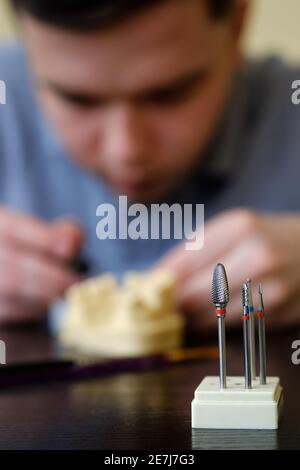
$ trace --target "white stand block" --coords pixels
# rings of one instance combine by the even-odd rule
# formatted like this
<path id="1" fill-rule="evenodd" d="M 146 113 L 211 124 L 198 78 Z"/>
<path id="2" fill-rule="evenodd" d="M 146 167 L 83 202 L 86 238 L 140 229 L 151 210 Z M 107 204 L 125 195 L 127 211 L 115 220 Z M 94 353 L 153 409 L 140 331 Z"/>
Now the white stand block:
<path id="1" fill-rule="evenodd" d="M 205 377 L 196 390 L 194 398 L 192 402 L 192 428 L 213 429 L 277 429 L 282 401 L 282 388 L 280 385 L 278 377 L 268 377 L 266 385 L 260 385 L 259 379 L 254 380 L 252 384 L 252 389 L 245 389 L 244 377 L 227 377 L 227 389 L 220 390 L 220 384 L 219 377 Z"/>

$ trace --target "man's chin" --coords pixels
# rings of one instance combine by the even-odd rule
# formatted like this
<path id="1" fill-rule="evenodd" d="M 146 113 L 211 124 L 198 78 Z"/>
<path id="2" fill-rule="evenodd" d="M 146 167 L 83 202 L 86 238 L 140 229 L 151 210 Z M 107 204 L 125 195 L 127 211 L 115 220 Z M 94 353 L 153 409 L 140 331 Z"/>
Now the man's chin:
<path id="1" fill-rule="evenodd" d="M 126 196 L 130 202 L 149 203 L 154 203 L 162 200 L 168 193 L 167 188 L 163 185 L 150 185 L 143 188 L 133 188 L 123 187 L 112 185 L 110 185 L 112 189 L 117 195 L 121 195 Z"/>

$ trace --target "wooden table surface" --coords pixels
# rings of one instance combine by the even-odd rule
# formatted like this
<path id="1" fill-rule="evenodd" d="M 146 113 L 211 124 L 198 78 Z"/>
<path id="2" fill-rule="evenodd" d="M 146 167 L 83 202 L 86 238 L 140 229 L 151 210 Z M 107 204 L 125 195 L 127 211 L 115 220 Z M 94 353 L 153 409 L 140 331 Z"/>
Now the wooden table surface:
<path id="1" fill-rule="evenodd" d="M 279 431 L 215 431 L 191 430 L 190 419 L 190 406 L 194 390 L 205 375 L 215 375 L 218 371 L 218 361 L 203 361 L 173 366 L 167 369 L 153 370 L 141 373 L 131 373 L 77 383 L 55 383 L 0 391 L 0 449 L 66 449 L 151 450 L 244 449 L 300 449 L 300 367 L 291 363 L 291 342 L 297 338 L 297 332 L 287 332 L 279 335 L 268 335 L 268 375 L 279 375 L 284 389 L 283 416 Z M 8 365 L 13 362 L 57 357 L 58 348 L 56 343 L 42 327 L 24 330 L 0 330 L 0 338 L 6 342 Z M 228 352 L 228 374 L 239 375 L 243 369 L 243 356 L 241 336 L 227 332 Z"/>

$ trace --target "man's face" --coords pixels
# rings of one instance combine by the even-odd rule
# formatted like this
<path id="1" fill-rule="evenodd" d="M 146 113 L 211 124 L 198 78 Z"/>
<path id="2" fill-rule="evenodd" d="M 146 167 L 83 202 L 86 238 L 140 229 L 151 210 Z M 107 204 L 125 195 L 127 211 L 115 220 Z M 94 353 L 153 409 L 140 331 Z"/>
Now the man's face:
<path id="1" fill-rule="evenodd" d="M 71 155 L 81 166 L 100 176 L 119 194 L 127 194 L 130 199 L 144 201 L 158 200 L 174 189 L 193 168 L 216 128 L 226 100 L 238 58 L 238 48 L 232 20 L 218 22 L 209 18 L 204 0 L 168 0 L 122 23 L 106 29 L 94 32 L 71 32 L 42 24 L 26 15 L 22 15 L 23 30 L 43 106 Z"/>

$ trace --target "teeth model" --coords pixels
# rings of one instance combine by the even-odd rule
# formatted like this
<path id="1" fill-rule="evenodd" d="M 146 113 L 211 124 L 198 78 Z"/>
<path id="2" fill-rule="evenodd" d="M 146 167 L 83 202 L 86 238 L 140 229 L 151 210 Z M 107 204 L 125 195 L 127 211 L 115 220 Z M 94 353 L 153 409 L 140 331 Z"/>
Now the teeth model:
<path id="1" fill-rule="evenodd" d="M 166 271 L 146 273 L 127 273 L 122 284 L 119 286 L 113 275 L 104 275 L 89 279 L 70 288 L 66 295 L 66 306 L 59 333 L 59 337 L 63 346 L 84 353 L 94 356 L 119 357 L 141 356 L 150 354 L 161 353 L 180 346 L 183 338 L 184 318 L 182 314 L 178 312 L 175 300 L 175 281 L 172 275 Z"/>

